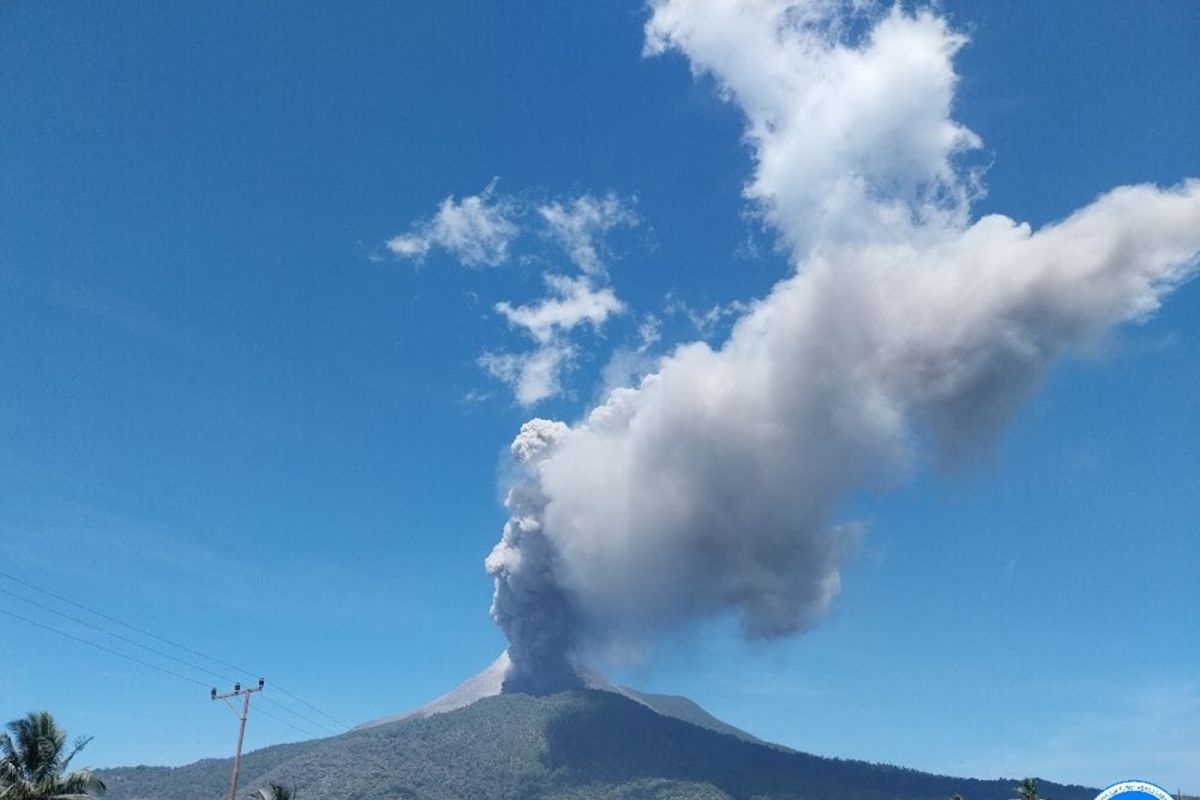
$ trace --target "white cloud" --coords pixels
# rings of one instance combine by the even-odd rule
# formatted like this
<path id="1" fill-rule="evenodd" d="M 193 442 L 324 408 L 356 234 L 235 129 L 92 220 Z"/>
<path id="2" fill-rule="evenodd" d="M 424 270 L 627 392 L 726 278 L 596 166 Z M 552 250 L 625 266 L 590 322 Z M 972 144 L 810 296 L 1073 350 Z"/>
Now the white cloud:
<path id="1" fill-rule="evenodd" d="M 573 277 L 547 273 L 544 277 L 549 296 L 533 304 L 516 306 L 504 301 L 495 304 L 495 310 L 511 324 L 525 330 L 535 341 L 544 344 L 584 323 L 589 324 L 598 331 L 607 318 L 624 310 L 624 306 L 610 287 L 595 287 L 587 277 Z"/>
<path id="2" fill-rule="evenodd" d="M 751 309 L 751 304 L 736 300 L 723 304 L 715 304 L 705 310 L 698 309 L 677 297 L 672 293 L 668 293 L 663 311 L 667 315 L 684 317 L 690 322 L 699 336 L 708 339 L 716 333 L 721 323 L 740 317 Z"/>
<path id="3" fill-rule="evenodd" d="M 642 378 L 654 372 L 658 364 L 658 359 L 644 351 L 619 348 L 612 353 L 602 370 L 598 397 L 605 398 L 613 391 L 619 388 L 638 384 Z"/>
<path id="4" fill-rule="evenodd" d="M 394 255 L 421 261 L 435 248 L 442 248 L 466 266 L 497 266 L 509 261 L 511 245 L 520 235 L 526 217 L 535 210 L 545 235 L 585 274 L 603 278 L 606 272 L 605 259 L 609 256 L 605 236 L 616 227 L 637 226 L 640 220 L 633 208 L 634 200 L 621 197 L 613 192 L 600 196 L 585 193 L 566 199 L 556 199 L 534 207 L 521 198 L 496 192 L 497 179 L 493 179 L 480 193 L 457 200 L 452 196 L 446 197 L 432 216 L 413 222 L 410 232 L 389 239 L 384 246 Z"/>
<path id="5" fill-rule="evenodd" d="M 552 580 L 576 610 L 567 640 L 577 646 L 629 640 L 726 611 L 738 614 L 749 636 L 778 638 L 815 626 L 840 590 L 842 564 L 859 533 L 836 519 L 844 501 L 856 491 L 893 485 L 914 468 L 922 441 L 936 457 L 951 459 L 991 441 L 1056 359 L 1088 348 L 1113 325 L 1146 317 L 1190 273 L 1200 247 L 1200 182 L 1173 190 L 1133 187 L 1116 190 L 1059 224 L 1034 232 L 1003 217 L 985 217 L 948 244 L 929 249 L 894 245 L 844 249 L 780 283 L 716 350 L 701 342 L 679 348 L 635 389 L 617 389 L 580 424 L 575 424 L 529 478 L 545 501 L 534 521 L 551 546 L 554 567 L 533 564 L 499 574 L 500 582 Z M 512 602 L 501 587 L 497 602 Z M 509 609 L 504 614 L 541 613 Z"/>
<path id="6" fill-rule="evenodd" d="M 661 340 L 661 321 L 655 314 L 647 314 L 643 319 L 639 326 L 638 331 L 640 341 L 636 351 L 640 354 L 644 354 L 651 348 Z"/>
<path id="7" fill-rule="evenodd" d="M 914 464 L 919 429 L 929 430 L 932 452 L 950 459 L 990 441 L 1056 358 L 1088 347 L 1112 325 L 1146 316 L 1187 273 L 1200 246 L 1200 182 L 1166 192 L 1143 186 L 1117 190 L 1060 224 L 1034 233 L 1002 217 L 986 217 L 946 245 L 931 250 L 894 246 L 850 249 L 806 265 L 803 272 L 781 283 L 736 326 L 728 341 L 716 350 L 700 342 L 676 349 L 638 389 L 618 391 L 569 433 L 536 474 L 540 489 L 549 500 L 541 522 L 560 559 L 556 574 L 601 632 L 632 635 L 732 608 L 751 636 L 780 637 L 808 629 L 824 614 L 839 589 L 841 564 L 850 544 L 835 520 L 841 504 L 854 490 L 901 480 Z"/>
<path id="8" fill-rule="evenodd" d="M 617 226 L 636 226 L 640 221 L 633 209 L 633 200 L 624 200 L 611 192 L 600 198 L 586 193 L 564 202 L 556 201 L 540 206 L 538 212 L 546 224 L 548 232 L 575 264 L 585 273 L 591 275 L 603 275 L 606 270 L 604 262 L 605 250 L 602 237 Z"/>
<path id="9" fill-rule="evenodd" d="M 656 314 L 645 314 L 637 329 L 638 341 L 636 347 L 621 347 L 613 351 L 602 370 L 598 398 L 606 398 L 614 389 L 639 384 L 642 378 L 656 371 L 659 357 L 650 351 L 661 341 L 661 321 Z"/>
<path id="10" fill-rule="evenodd" d="M 560 427 L 507 497 L 512 516 L 488 568 L 497 580 L 492 613 L 512 643 L 514 676 L 532 686 L 582 649 L 643 640 L 669 628 L 732 614 L 751 638 L 799 634 L 819 622 L 840 590 L 842 567 L 861 530 L 839 518 L 856 493 L 891 488 L 930 457 L 949 461 L 990 444 L 1056 361 L 1089 349 L 1114 326 L 1144 319 L 1195 270 L 1200 252 L 1200 180 L 1165 189 L 1138 185 L 1115 189 L 1060 222 L 1037 230 L 1003 216 L 968 217 L 976 178 L 955 164 L 956 155 L 979 140 L 948 117 L 956 78 L 950 59 L 965 40 L 931 12 L 893 10 L 864 17 L 848 4 L 713 0 L 660 0 L 647 27 L 647 51 L 679 50 L 743 110 L 757 165 L 746 191 L 794 254 L 795 272 L 742 312 L 722 344 L 696 342 L 674 349 L 634 388 L 618 388 L 576 425 Z"/>
<path id="11" fill-rule="evenodd" d="M 561 393 L 561 372 L 571 365 L 575 352 L 571 345 L 558 341 L 552 341 L 545 344 L 530 352 L 521 354 L 484 352 L 478 359 L 479 365 L 493 377 L 510 385 L 513 389 L 515 398 L 520 405 L 527 407 Z"/>
<path id="12" fill-rule="evenodd" d="M 517 401 L 525 407 L 558 394 L 561 390 L 561 373 L 573 366 L 577 351 L 567 338 L 576 327 L 586 324 L 598 332 L 610 315 L 623 313 L 625 307 L 609 287 L 595 287 L 590 278 L 548 274 L 543 277 L 549 293 L 547 297 L 529 305 L 515 306 L 507 302 L 496 303 L 495 310 L 512 325 L 521 329 L 531 337 L 537 345 L 536 349 L 526 354 L 485 354 L 479 362 L 491 375 L 514 386 Z"/>
<path id="13" fill-rule="evenodd" d="M 569 341 L 573 330 L 585 323 L 598 333 L 609 316 L 624 312 L 624 305 L 607 283 L 606 259 L 610 256 L 604 237 L 616 227 L 639 225 L 632 198 L 626 199 L 612 192 L 602 196 L 585 193 L 569 198 L 552 200 L 536 207 L 515 196 L 496 193 L 496 178 L 481 193 L 458 200 L 448 196 L 433 216 L 413 223 L 411 232 L 391 238 L 385 245 L 396 256 L 422 261 L 434 248 L 442 248 L 466 266 L 497 266 L 511 260 L 511 248 L 534 212 L 545 241 L 552 242 L 582 273 L 575 277 L 549 272 L 544 275 L 547 296 L 522 306 L 501 300 L 493 308 L 512 326 L 520 329 L 533 339 L 537 348 L 524 354 L 486 352 L 477 361 L 490 375 L 513 386 L 518 403 L 528 406 L 562 392 L 561 374 L 573 366 L 578 349 Z"/>
<path id="14" fill-rule="evenodd" d="M 466 197 L 457 202 L 453 196 L 446 197 L 433 217 L 415 222 L 410 232 L 393 238 L 386 243 L 387 249 L 397 256 L 419 260 L 424 259 L 433 248 L 442 248 L 466 266 L 497 266 L 509 260 L 509 246 L 520 232 L 515 220 L 519 210 L 509 197 L 495 195 L 495 179 L 479 194 Z"/>
<path id="15" fill-rule="evenodd" d="M 799 256 L 814 244 L 886 239 L 908 241 L 931 232 L 927 222 L 964 222 L 977 187 L 973 175 L 955 169 L 955 156 L 980 145 L 979 137 L 949 117 L 957 78 L 950 60 L 967 40 L 929 10 L 907 15 L 898 4 L 881 14 L 865 3 L 752 0 L 659 0 L 646 29 L 646 52 L 651 55 L 676 50 L 686 55 L 695 73 L 713 75 L 725 97 L 738 105 L 746 119 L 746 137 L 756 156 L 755 174 L 744 190 Z M 856 43 L 849 31 L 864 23 L 868 32 Z"/>

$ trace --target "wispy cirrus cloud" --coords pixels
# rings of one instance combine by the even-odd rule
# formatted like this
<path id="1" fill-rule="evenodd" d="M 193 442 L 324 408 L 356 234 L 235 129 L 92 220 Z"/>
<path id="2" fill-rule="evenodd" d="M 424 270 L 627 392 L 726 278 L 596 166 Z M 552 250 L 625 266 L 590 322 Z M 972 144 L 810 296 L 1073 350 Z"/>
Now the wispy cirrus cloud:
<path id="1" fill-rule="evenodd" d="M 1052 775 L 1060 780 L 1101 786 L 1121 778 L 1145 776 L 1174 788 L 1200 787 L 1200 683 L 1149 681 L 1141 684 L 1088 686 L 1082 707 L 1074 712 L 1030 725 L 1022 743 L 979 753 L 946 766 L 965 774 Z"/>
<path id="2" fill-rule="evenodd" d="M 576 327 L 587 324 L 597 333 L 609 317 L 623 312 L 625 307 L 610 287 L 597 287 L 587 275 L 572 277 L 547 273 L 544 277 L 548 295 L 530 304 L 515 307 L 506 301 L 495 304 L 496 311 L 514 327 L 524 331 L 537 345 L 535 350 L 519 354 L 484 354 L 479 363 L 493 376 L 513 386 L 518 403 L 527 407 L 561 392 L 561 372 L 572 365 L 577 350 L 569 344 L 569 336 Z"/>
<path id="3" fill-rule="evenodd" d="M 511 197 L 496 194 L 497 179 L 493 179 L 480 193 L 458 200 L 448 195 L 431 217 L 414 221 L 409 232 L 395 236 L 386 242 L 386 249 L 396 256 L 422 262 L 434 249 L 441 249 L 464 265 L 469 267 L 498 266 L 509 260 L 511 242 L 521 233 L 517 221 L 520 209 Z"/>
<path id="4" fill-rule="evenodd" d="M 597 287 L 585 276 L 573 277 L 555 274 L 545 274 L 544 279 L 548 295 L 532 303 L 516 307 L 504 300 L 495 305 L 495 310 L 513 326 L 524 330 L 538 343 L 547 343 L 585 323 L 599 330 L 608 317 L 623 312 L 624 306 L 610 287 Z"/>
<path id="5" fill-rule="evenodd" d="M 596 277 L 605 276 L 607 249 L 603 240 L 606 234 L 619 226 L 637 226 L 640 220 L 634 210 L 635 199 L 622 198 L 611 192 L 601 197 L 585 194 L 563 201 L 555 201 L 539 206 L 537 210 L 545 224 L 547 231 L 582 272 Z"/>
<path id="6" fill-rule="evenodd" d="M 519 353 L 487 351 L 480 355 L 476 362 L 490 375 L 512 387 L 515 400 L 522 406 L 530 406 L 562 392 L 561 378 L 563 371 L 571 366 L 576 355 L 575 347 L 559 342 L 551 342 L 530 351 Z"/>
<path id="7" fill-rule="evenodd" d="M 522 303 L 505 300 L 494 303 L 493 308 L 512 328 L 531 338 L 533 349 L 486 351 L 476 361 L 490 376 L 511 386 L 517 403 L 528 407 L 563 392 L 562 375 L 574 366 L 579 350 L 572 340 L 573 333 L 583 325 L 598 334 L 611 316 L 622 313 L 626 308 L 610 284 L 607 265 L 612 256 L 605 237 L 614 229 L 639 225 L 634 198 L 625 198 L 611 191 L 600 196 L 586 193 L 536 204 L 521 196 L 498 193 L 496 178 L 481 193 L 458 200 L 447 196 L 433 216 L 413 223 L 410 232 L 391 238 L 385 247 L 396 256 L 421 262 L 436 248 L 468 267 L 499 266 L 515 257 L 515 243 L 527 233 L 541 234 L 530 239 L 551 245 L 549 251 L 537 251 L 537 261 L 565 259 L 577 269 L 578 275 L 563 274 L 556 266 L 543 273 L 544 295 Z"/>

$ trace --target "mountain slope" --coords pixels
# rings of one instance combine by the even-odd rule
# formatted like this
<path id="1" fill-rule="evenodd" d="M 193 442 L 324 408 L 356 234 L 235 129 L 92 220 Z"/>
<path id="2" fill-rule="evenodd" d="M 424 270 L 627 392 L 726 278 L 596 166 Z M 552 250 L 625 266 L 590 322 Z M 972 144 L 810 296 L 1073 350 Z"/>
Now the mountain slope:
<path id="1" fill-rule="evenodd" d="M 510 694 L 488 697 L 454 711 L 354 731 L 331 739 L 259 750 L 242 760 L 245 791 L 272 780 L 296 787 L 301 800 L 385 800 L 389 798 L 512 800 L 520 798 L 659 798 L 770 798 L 774 800 L 942 800 L 955 791 L 972 800 L 1009 800 L 1015 780 L 983 781 L 943 777 L 892 767 L 817 757 L 736 738 L 657 713 L 621 694 L 581 689 L 545 697 Z M 122 768 L 101 773 L 109 787 L 108 800 L 207 800 L 221 796 L 228 779 L 229 760 L 208 760 L 180 768 Z M 1095 790 L 1043 784 L 1044 794 L 1054 800 L 1092 800 Z"/>
<path id="2" fill-rule="evenodd" d="M 623 686 L 615 686 L 617 693 L 629 698 L 664 716 L 673 718 L 720 733 L 731 735 L 743 740 L 763 744 L 767 743 L 751 734 L 725 722 L 707 712 L 704 708 L 688 698 L 681 696 L 640 692 Z"/>
<path id="3" fill-rule="evenodd" d="M 580 669 L 577 674 L 584 688 L 615 693 L 624 696 L 665 716 L 677 718 L 695 725 L 750 741 L 762 742 L 756 737 L 713 716 L 696 703 L 685 697 L 641 692 L 612 683 L 600 673 L 587 669 Z M 422 718 L 463 708 L 484 698 L 500 695 L 511 663 L 505 650 L 495 661 L 482 671 L 464 681 L 449 692 L 420 707 L 406 713 L 373 720 L 355 727 L 359 730 L 402 721 Z"/>

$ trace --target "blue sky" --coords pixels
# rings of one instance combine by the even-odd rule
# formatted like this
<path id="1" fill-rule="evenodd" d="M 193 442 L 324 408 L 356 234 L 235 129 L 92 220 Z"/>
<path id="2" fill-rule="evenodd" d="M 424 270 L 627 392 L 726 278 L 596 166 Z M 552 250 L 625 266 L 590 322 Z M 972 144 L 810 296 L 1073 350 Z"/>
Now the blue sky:
<path id="1" fill-rule="evenodd" d="M 0 218 L 0 562 L 3 570 L 263 675 L 350 724 L 427 701 L 488 663 L 505 644 L 487 613 L 493 587 L 482 566 L 508 516 L 500 502 L 507 444 L 530 415 L 576 420 L 598 401 L 612 353 L 637 351 L 647 314 L 659 319 L 657 354 L 697 337 L 722 342 L 736 311 L 699 330 L 687 315 L 762 297 L 792 270 L 776 229 L 756 218 L 741 191 L 756 167 L 740 113 L 678 52 L 642 57 L 647 12 L 639 3 L 492 5 L 445 2 L 324 9 L 286 4 L 9 4 L 0 9 Z M 1036 774 L 1100 786 L 1130 775 L 1200 791 L 1200 639 L 1197 629 L 1200 292 L 1184 284 L 1147 323 L 1117 328 L 1089 358 L 1059 362 L 994 445 L 959 469 L 921 468 L 893 491 L 854 493 L 837 513 L 867 526 L 830 613 L 806 636 L 745 644 L 728 617 L 682 626 L 658 638 L 647 661 L 614 667 L 614 676 L 640 688 L 686 694 L 737 726 L 806 751 L 976 776 Z M 1001 213 L 1039 228 L 1123 183 L 1173 184 L 1200 173 L 1200 97 L 1193 88 L 1200 8 L 1184 0 L 1151 4 L 944 3 L 943 14 L 971 39 L 957 56 L 953 118 L 980 136 L 987 189 L 971 216 Z M 234 724 L 202 688 L 1 617 L 0 718 L 48 707 L 74 732 L 92 733 L 91 764 L 181 763 L 230 750 Z M 536 344 L 492 307 L 538 302 L 545 272 L 579 272 L 539 222 L 538 207 L 611 192 L 637 219 L 605 237 L 604 276 L 626 311 L 566 333 L 575 353 L 555 395 L 525 407 L 478 363 L 483 352 L 527 353 Z M 386 243 L 416 230 L 445 198 L 477 195 L 499 176 L 493 192 L 521 210 L 521 234 L 504 264 L 469 268 L 435 246 L 421 261 L 393 256 Z M 299 737 L 295 729 L 260 715 L 246 732 L 250 748 Z M 1 594 L 0 607 L 88 637 L 91 633 Z"/>

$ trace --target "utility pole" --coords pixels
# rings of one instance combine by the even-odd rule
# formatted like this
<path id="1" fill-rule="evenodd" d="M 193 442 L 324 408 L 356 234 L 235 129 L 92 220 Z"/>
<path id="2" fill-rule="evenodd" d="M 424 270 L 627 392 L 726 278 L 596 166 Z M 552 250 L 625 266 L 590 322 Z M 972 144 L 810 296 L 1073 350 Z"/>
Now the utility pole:
<path id="1" fill-rule="evenodd" d="M 211 689 L 210 700 L 223 700 L 239 719 L 239 728 L 236 751 L 232 772 L 231 782 L 227 800 L 236 800 L 240 763 L 244 734 L 251 694 L 262 691 L 265 685 L 264 679 L 259 678 L 257 688 L 243 688 L 240 683 L 235 683 L 233 692 L 218 694 L 215 688 Z M 228 699 L 240 695 L 244 697 L 240 714 L 234 705 Z"/>

